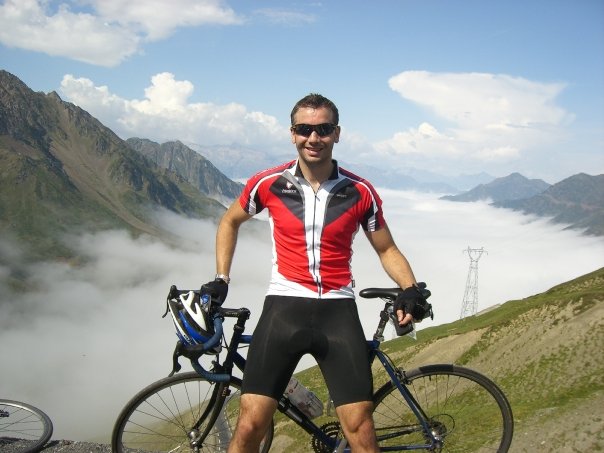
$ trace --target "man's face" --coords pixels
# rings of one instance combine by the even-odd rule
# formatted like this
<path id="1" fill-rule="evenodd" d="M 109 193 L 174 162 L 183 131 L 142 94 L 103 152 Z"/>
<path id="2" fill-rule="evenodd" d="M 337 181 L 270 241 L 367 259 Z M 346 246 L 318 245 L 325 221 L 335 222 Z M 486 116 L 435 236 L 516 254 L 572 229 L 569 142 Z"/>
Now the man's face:
<path id="1" fill-rule="evenodd" d="M 305 162 L 309 167 L 331 162 L 333 146 L 339 141 L 340 128 L 336 127 L 330 134 L 322 136 L 314 129 L 307 137 L 291 130 L 291 138 L 297 149 L 300 159 Z M 294 116 L 295 121 L 295 125 L 305 124 L 310 125 L 333 124 L 333 114 L 331 110 L 325 107 L 321 107 L 317 109 L 311 108 L 302 108 L 298 110 Z"/>

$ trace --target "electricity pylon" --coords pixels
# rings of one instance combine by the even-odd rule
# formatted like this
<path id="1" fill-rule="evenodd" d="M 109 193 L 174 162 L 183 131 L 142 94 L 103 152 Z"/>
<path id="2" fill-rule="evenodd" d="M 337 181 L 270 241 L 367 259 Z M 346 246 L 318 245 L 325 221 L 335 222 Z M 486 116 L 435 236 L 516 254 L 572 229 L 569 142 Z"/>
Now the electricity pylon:
<path id="1" fill-rule="evenodd" d="M 478 262 L 483 253 L 487 253 L 482 246 L 480 249 L 473 249 L 469 247 L 463 252 L 467 252 L 470 259 L 470 263 L 463 300 L 462 307 L 460 315 L 460 319 L 470 316 L 475 315 L 477 311 L 478 301 Z"/>

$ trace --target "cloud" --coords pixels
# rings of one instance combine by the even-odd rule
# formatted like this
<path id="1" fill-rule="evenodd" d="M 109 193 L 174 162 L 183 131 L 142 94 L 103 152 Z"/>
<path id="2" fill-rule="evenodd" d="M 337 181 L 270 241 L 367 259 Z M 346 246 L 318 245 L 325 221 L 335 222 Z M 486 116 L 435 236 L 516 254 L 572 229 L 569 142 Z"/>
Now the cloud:
<path id="1" fill-rule="evenodd" d="M 363 136 L 363 131 L 344 129 L 335 154 L 352 163 L 365 163 L 369 160 L 378 166 L 394 169 L 427 168 L 436 173 L 446 174 L 488 171 L 503 177 L 502 172 L 518 171 L 517 167 L 523 158 L 538 159 L 546 150 L 549 157 L 564 140 L 565 128 L 573 119 L 573 115 L 556 105 L 556 98 L 564 88 L 564 84 L 544 84 L 504 75 L 480 74 L 440 74 L 415 71 L 402 73 L 390 79 L 390 86 L 405 98 L 424 107 L 425 111 L 418 125 L 392 134 L 391 138 L 370 142 Z M 192 102 L 195 88 L 191 81 L 177 79 L 173 73 L 164 72 L 153 75 L 142 99 L 126 99 L 116 95 L 106 86 L 96 86 L 92 80 L 67 74 L 63 78 L 60 91 L 65 98 L 88 111 L 123 138 L 138 136 L 160 142 L 175 140 L 206 145 L 241 145 L 271 155 L 280 155 L 290 146 L 287 126 L 281 125 L 275 117 L 260 111 L 249 111 L 246 106 L 236 102 L 220 105 L 207 102 Z"/>
<path id="2" fill-rule="evenodd" d="M 254 15 L 266 18 L 270 22 L 275 24 L 293 26 L 302 26 L 316 22 L 317 18 L 316 14 L 311 14 L 305 13 L 282 9 L 270 8 L 262 8 L 254 11 Z"/>
<path id="3" fill-rule="evenodd" d="M 100 17 L 137 29 L 150 41 L 166 38 L 173 33 L 175 29 L 182 27 L 188 27 L 208 24 L 235 25 L 243 23 L 243 19 L 237 16 L 231 7 L 226 6 L 223 0 L 138 0 L 125 2 L 121 0 L 90 0 Z"/>
<path id="4" fill-rule="evenodd" d="M 433 293 L 431 300 L 435 310 L 435 321 L 423 321 L 424 326 L 449 322 L 459 319 L 468 269 L 470 262 L 465 249 L 483 247 L 487 252 L 481 259 L 479 265 L 479 311 L 491 306 L 542 292 L 554 286 L 602 267 L 602 261 L 600 256 L 604 256 L 604 243 L 601 237 L 580 236 L 577 232 L 564 230 L 564 225 L 552 224 L 545 219 L 491 206 L 485 202 L 461 203 L 439 200 L 437 195 L 378 189 L 383 200 L 386 219 L 399 247 L 408 258 L 418 279 L 427 282 Z M 357 288 L 390 284 L 366 241 L 359 238 L 353 261 Z M 361 301 L 360 306 L 371 323 L 365 328 L 374 327 L 371 302 Z M 572 265 L 562 269 L 557 265 L 561 257 L 567 257 Z"/>
<path id="5" fill-rule="evenodd" d="M 376 143 L 376 148 L 385 155 L 405 155 L 414 154 L 449 159 L 472 159 L 482 161 L 506 161 L 516 159 L 523 153 L 543 144 L 551 143 L 560 138 L 562 127 L 573 121 L 573 115 L 556 105 L 555 99 L 566 87 L 561 83 L 540 83 L 517 77 L 483 73 L 432 73 L 424 71 L 406 71 L 389 79 L 389 87 L 402 97 L 419 105 L 433 116 L 440 126 L 424 121 L 418 126 L 395 134 L 389 139 Z"/>
<path id="6" fill-rule="evenodd" d="M 178 139 L 187 142 L 207 144 L 235 144 L 246 145 L 264 143 L 266 149 L 270 150 L 271 145 L 277 148 L 287 143 L 288 137 L 287 129 L 279 124 L 276 118 L 258 111 L 250 111 L 243 105 L 235 103 L 220 105 L 209 103 L 191 103 L 189 98 L 193 95 L 194 87 L 192 82 L 176 80 L 173 74 L 165 72 L 154 75 L 151 80 L 151 85 L 145 89 L 145 99 L 124 99 L 114 94 L 105 86 L 95 86 L 92 80 L 65 75 L 61 83 L 61 93 L 69 100 L 92 114 L 119 135 L 124 138 L 135 136 L 147 138 L 161 142 Z"/>
<path id="7" fill-rule="evenodd" d="M 169 318 L 162 318 L 165 308 L 165 298 L 171 285 L 176 284 L 180 289 L 197 288 L 215 275 L 214 240 L 216 228 L 214 224 L 163 214 L 166 226 L 176 226 L 174 233 L 181 233 L 181 246 L 169 246 L 148 237 L 135 238 L 123 231 L 110 231 L 67 239 L 78 249 L 81 265 L 76 267 L 66 263 L 51 262 L 20 266 L 30 275 L 28 292 L 18 293 L 11 292 L 6 267 L 0 266 L 0 353 L 4 362 L 0 394 L 31 403 L 46 411 L 53 421 L 56 438 L 81 440 L 100 439 L 108 442 L 113 423 L 122 407 L 139 390 L 151 382 L 168 375 L 172 367 L 172 352 L 177 340 Z M 254 310 L 248 325 L 253 328 L 259 316 L 266 283 L 270 274 L 270 246 L 268 235 L 256 232 L 251 224 L 242 235 L 239 250 L 242 260 L 233 267 L 233 287 L 229 296 Z M 258 263 L 244 265 L 244 256 L 257 256 Z M 19 256 L 11 246 L 11 266 Z M 184 370 L 191 366 L 181 360 Z"/>
<path id="8" fill-rule="evenodd" d="M 51 9 L 53 3 L 42 0 L 6 0 L 0 7 L 0 42 L 6 46 L 46 53 L 52 56 L 61 56 L 91 64 L 110 67 L 115 66 L 141 50 L 143 43 L 166 38 L 179 28 L 208 24 L 231 25 L 240 24 L 243 20 L 219 0 L 134 0 L 126 2 L 119 0 L 89 0 L 85 1 L 67 0 L 59 3 L 55 10 Z"/>
<path id="9" fill-rule="evenodd" d="M 214 241 L 216 225 L 208 222 L 183 218 L 165 212 L 158 215 L 165 227 L 181 238 L 180 244 L 168 245 L 144 236 L 136 238 L 121 230 L 66 238 L 79 252 L 79 266 L 58 262 L 27 264 L 21 262 L 16 244 L 0 240 L 0 252 L 10 257 L 9 262 L 30 278 L 25 293 L 11 291 L 9 266 L 0 264 L 0 355 L 3 359 L 3 373 L 0 382 L 0 394 L 37 405 L 50 415 L 55 426 L 55 438 L 79 440 L 107 439 L 120 409 L 140 389 L 169 373 L 176 335 L 169 319 L 162 317 L 167 292 L 172 283 L 181 288 L 197 288 L 215 274 Z M 450 322 L 459 317 L 469 263 L 468 255 L 463 252 L 468 246 L 487 249 L 479 264 L 479 310 L 512 299 L 524 298 L 601 267 L 604 245 L 601 238 L 585 237 L 544 221 L 480 203 L 456 203 L 439 200 L 432 194 L 410 193 L 381 189 L 387 220 L 399 247 L 409 259 L 418 278 L 427 282 L 433 293 L 435 321 L 424 321 L 419 327 Z M 247 222 L 240 231 L 227 306 L 247 306 L 253 312 L 247 329 L 250 333 L 257 322 L 270 273 L 271 249 L 268 225 L 262 222 Z M 357 290 L 371 286 L 392 286 L 367 240 L 360 234 L 356 238 L 353 268 Z M 359 299 L 358 306 L 366 336 L 373 335 L 382 305 L 379 301 Z M 560 256 L 571 266 L 559 266 Z M 304 367 L 313 363 L 305 358 Z"/>

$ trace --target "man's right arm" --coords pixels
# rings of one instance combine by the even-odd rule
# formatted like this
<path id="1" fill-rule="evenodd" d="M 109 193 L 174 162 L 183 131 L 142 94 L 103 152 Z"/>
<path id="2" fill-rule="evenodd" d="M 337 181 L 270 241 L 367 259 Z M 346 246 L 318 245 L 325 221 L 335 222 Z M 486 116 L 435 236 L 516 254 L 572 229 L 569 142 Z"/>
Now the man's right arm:
<path id="1" fill-rule="evenodd" d="M 223 216 L 219 224 L 216 237 L 216 270 L 218 274 L 230 276 L 231 266 L 236 246 L 239 228 L 241 224 L 253 217 L 246 213 L 237 199 L 232 204 Z"/>

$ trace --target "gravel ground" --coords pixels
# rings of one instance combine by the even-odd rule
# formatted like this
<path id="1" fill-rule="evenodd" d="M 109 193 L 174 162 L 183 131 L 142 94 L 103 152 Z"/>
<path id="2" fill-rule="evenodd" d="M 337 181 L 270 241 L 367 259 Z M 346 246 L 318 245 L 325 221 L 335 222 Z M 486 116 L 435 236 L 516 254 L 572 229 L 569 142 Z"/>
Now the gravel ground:
<path id="1" fill-rule="evenodd" d="M 50 440 L 39 452 L 44 453 L 111 453 L 111 446 L 108 444 L 101 444 L 86 442 L 63 440 Z M 3 439 L 0 443 L 0 453 L 17 453 L 22 451 L 27 446 L 28 442 L 23 440 L 7 439 Z"/>
<path id="2" fill-rule="evenodd" d="M 111 453 L 111 446 L 107 444 L 100 444 L 85 442 L 62 440 L 51 440 L 41 451 L 41 453 Z M 2 453 L 11 453 L 16 450 L 10 448 L 2 447 Z"/>

